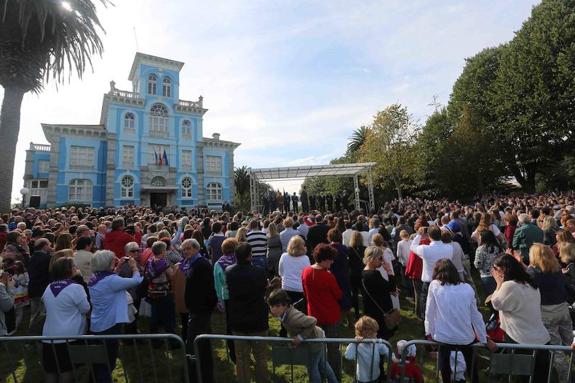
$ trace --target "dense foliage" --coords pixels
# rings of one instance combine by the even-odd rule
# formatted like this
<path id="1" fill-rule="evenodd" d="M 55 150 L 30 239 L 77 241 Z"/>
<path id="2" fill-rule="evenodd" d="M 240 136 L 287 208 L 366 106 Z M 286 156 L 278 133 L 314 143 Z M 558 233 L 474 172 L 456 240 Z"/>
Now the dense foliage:
<path id="1" fill-rule="evenodd" d="M 405 107 L 398 104 L 394 104 L 377 113 L 371 123 L 356 130 L 350 139 L 345 155 L 333 162 L 375 161 L 376 199 L 381 200 L 396 193 L 400 198 L 404 193 L 421 196 L 447 196 L 453 198 L 469 198 L 477 194 L 498 190 L 519 187 L 528 192 L 572 188 L 575 184 L 575 0 L 544 0 L 534 8 L 530 17 L 509 43 L 496 47 L 487 48 L 467 59 L 463 71 L 455 83 L 447 106 L 437 108 L 420 127 L 415 123 Z M 308 188 L 328 187 L 327 192 L 335 192 L 343 187 L 351 188 L 342 181 L 306 180 Z"/>

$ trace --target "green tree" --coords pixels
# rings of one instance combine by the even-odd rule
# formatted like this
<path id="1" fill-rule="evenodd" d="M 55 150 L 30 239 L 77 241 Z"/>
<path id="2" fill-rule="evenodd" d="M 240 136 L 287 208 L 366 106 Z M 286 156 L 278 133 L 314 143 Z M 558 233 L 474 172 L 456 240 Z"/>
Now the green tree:
<path id="1" fill-rule="evenodd" d="M 575 2 L 566 0 L 543 0 L 538 6 L 534 7 L 531 15 L 502 53 L 498 70 L 493 103 L 498 128 L 501 135 L 501 141 L 505 143 L 506 163 L 512 173 L 525 190 L 534 191 L 537 174 L 544 172 L 546 168 L 561 161 L 564 153 L 575 145 L 575 105 L 572 98 L 575 93 Z"/>
<path id="2" fill-rule="evenodd" d="M 444 194 L 447 190 L 449 186 L 445 184 L 444 173 L 442 170 L 442 165 L 445 160 L 449 140 L 453 133 L 453 122 L 448 118 L 447 108 L 444 107 L 439 109 L 429 116 L 417 138 L 415 149 L 417 165 L 416 166 L 416 177 L 419 188 L 423 193 L 430 197 Z"/>
<path id="3" fill-rule="evenodd" d="M 10 209 L 11 192 L 16 145 L 20 128 L 20 110 L 24 94 L 31 91 L 37 93 L 41 91 L 44 80 L 53 79 L 58 83 L 62 82 L 74 71 L 80 78 L 87 66 L 91 65 L 91 55 L 103 53 L 102 43 L 98 34 L 102 29 L 96 13 L 96 6 L 92 0 L 69 0 L 65 3 L 60 1 L 19 0 L 0 0 L 0 84 L 5 88 L 0 118 L 0 140 L 3 144 L 3 149 L 0 153 L 0 211 L 5 212 Z M 100 0 L 105 5 L 108 0 Z"/>
<path id="4" fill-rule="evenodd" d="M 391 180 L 391 181 L 399 199 L 403 197 L 402 189 L 408 184 L 413 184 L 415 162 L 413 153 L 415 138 L 419 129 L 412 116 L 408 113 L 407 108 L 399 104 L 393 104 L 375 115 L 364 143 L 359 150 L 359 160 L 367 162 L 375 162 L 374 175 L 380 180 Z"/>

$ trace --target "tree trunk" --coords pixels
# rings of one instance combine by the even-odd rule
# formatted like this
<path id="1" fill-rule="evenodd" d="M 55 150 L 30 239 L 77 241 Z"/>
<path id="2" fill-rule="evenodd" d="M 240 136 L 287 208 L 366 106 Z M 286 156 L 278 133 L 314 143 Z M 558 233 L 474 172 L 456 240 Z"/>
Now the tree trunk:
<path id="1" fill-rule="evenodd" d="M 20 126 L 20 111 L 23 98 L 25 93 L 21 88 L 9 86 L 4 89 L 4 96 L 2 104 L 0 119 L 0 143 L 2 143 L 2 150 L 0 150 L 0 212 L 5 213 L 9 212 L 11 208 L 11 197 L 13 176 L 16 150 Z"/>

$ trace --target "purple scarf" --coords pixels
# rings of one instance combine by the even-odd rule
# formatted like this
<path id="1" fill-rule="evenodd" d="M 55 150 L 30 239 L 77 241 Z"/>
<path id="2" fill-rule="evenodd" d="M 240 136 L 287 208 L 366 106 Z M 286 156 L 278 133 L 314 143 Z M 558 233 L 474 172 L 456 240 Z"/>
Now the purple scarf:
<path id="1" fill-rule="evenodd" d="M 164 258 L 158 260 L 154 260 L 153 255 L 148 261 L 146 265 L 146 269 L 145 272 L 146 274 L 150 279 L 154 279 L 164 272 L 168 267 L 168 263 L 166 259 Z"/>
<path id="2" fill-rule="evenodd" d="M 90 278 L 88 285 L 90 287 L 91 287 L 97 284 L 98 282 L 107 277 L 114 274 L 114 273 L 107 271 L 100 271 L 100 272 L 93 273 L 95 274 Z"/>
<path id="3" fill-rule="evenodd" d="M 179 265 L 179 269 L 183 274 L 187 275 L 193 264 L 193 263 L 202 257 L 199 253 L 187 259 L 182 260 Z"/>
<path id="4" fill-rule="evenodd" d="M 66 280 L 61 280 L 53 282 L 49 285 L 50 289 L 55 297 L 57 297 L 61 291 L 68 286 L 74 283 L 72 280 L 68 279 Z"/>
<path id="5" fill-rule="evenodd" d="M 217 262 L 222 268 L 225 271 L 227 267 L 236 263 L 237 261 L 234 253 L 229 253 L 231 254 L 225 254 L 221 256 Z"/>

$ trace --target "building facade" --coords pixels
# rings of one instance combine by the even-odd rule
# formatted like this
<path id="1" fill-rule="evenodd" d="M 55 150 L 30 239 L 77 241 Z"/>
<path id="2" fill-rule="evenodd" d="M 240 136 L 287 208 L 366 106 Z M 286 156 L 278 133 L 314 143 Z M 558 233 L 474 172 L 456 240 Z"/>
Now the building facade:
<path id="1" fill-rule="evenodd" d="M 224 201 L 231 201 L 233 196 L 234 151 L 238 143 L 221 140 L 217 132 L 210 138 L 203 137 L 203 117 L 207 110 L 203 106 L 202 95 L 195 101 L 180 100 L 179 75 L 183 63 L 137 52 L 129 76 L 133 91 L 118 90 L 112 80 L 109 92 L 104 95 L 100 123 L 95 125 L 42 124 L 43 132 L 50 145 L 31 144 L 27 151 L 24 186 L 29 189 L 25 204 L 40 207 L 54 207 L 73 202 L 88 204 L 95 207 L 133 205 L 157 207 L 178 205 L 182 207 L 203 206 L 219 209 Z"/>

